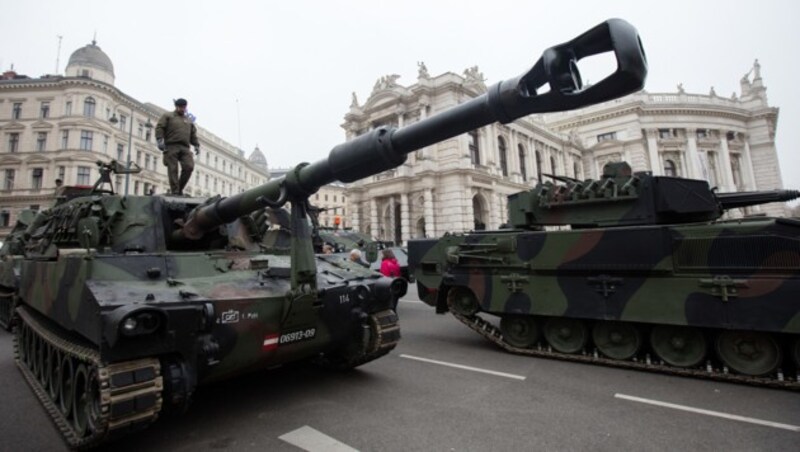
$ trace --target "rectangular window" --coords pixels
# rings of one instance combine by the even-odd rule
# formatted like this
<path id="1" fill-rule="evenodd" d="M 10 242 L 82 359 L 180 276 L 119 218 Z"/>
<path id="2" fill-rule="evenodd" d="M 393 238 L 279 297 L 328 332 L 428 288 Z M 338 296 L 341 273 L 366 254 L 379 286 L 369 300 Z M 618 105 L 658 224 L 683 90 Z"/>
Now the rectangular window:
<path id="1" fill-rule="evenodd" d="M 65 115 L 68 116 L 72 115 L 72 103 L 71 101 L 67 101 L 65 105 Z"/>
<path id="2" fill-rule="evenodd" d="M 698 129 L 697 132 L 697 138 L 704 138 L 708 137 L 708 129 Z"/>
<path id="3" fill-rule="evenodd" d="M 43 168 L 34 168 L 32 170 L 31 189 L 38 190 L 42 188 L 43 174 Z"/>
<path id="4" fill-rule="evenodd" d="M 19 142 L 20 136 L 19 138 L 20 133 L 10 133 L 9 135 L 8 148 L 9 152 L 18 152 L 19 148 Z"/>
<path id="5" fill-rule="evenodd" d="M 208 189 L 209 187 L 209 175 L 206 174 L 205 177 L 205 188 Z"/>
<path id="6" fill-rule="evenodd" d="M 49 118 L 50 106 L 49 102 L 42 102 L 40 106 L 40 118 L 43 119 Z"/>
<path id="7" fill-rule="evenodd" d="M 3 189 L 6 190 L 11 190 L 14 188 L 15 170 L 13 169 L 6 169 L 4 173 Z"/>
<path id="8" fill-rule="evenodd" d="M 139 194 L 140 181 L 134 181 L 134 194 L 137 195 Z"/>
<path id="9" fill-rule="evenodd" d="M 137 151 L 136 158 L 136 164 L 140 166 L 141 166 L 142 162 L 142 151 Z"/>
<path id="10" fill-rule="evenodd" d="M 471 163 L 476 166 L 480 165 L 480 160 L 478 135 L 478 131 L 472 131 L 468 133 L 469 141 L 469 151 Z"/>
<path id="11" fill-rule="evenodd" d="M 63 149 L 67 149 L 69 144 L 69 131 L 65 129 L 62 133 L 61 148 Z"/>
<path id="12" fill-rule="evenodd" d="M 21 119 L 22 105 L 22 103 L 13 103 L 12 110 L 12 115 L 11 119 L 17 120 Z"/>
<path id="13" fill-rule="evenodd" d="M 601 142 L 609 140 L 615 140 L 616 138 L 616 132 L 606 132 L 608 133 L 604 133 L 597 136 L 597 142 Z"/>
<path id="14" fill-rule="evenodd" d="M 46 132 L 38 132 L 37 134 L 36 149 L 37 152 L 41 152 L 45 151 L 46 148 L 47 134 Z"/>
<path id="15" fill-rule="evenodd" d="M 119 162 L 124 162 L 124 145 L 122 144 L 118 144 L 117 147 L 117 159 L 115 159 Z"/>
<path id="16" fill-rule="evenodd" d="M 124 115 L 120 115 L 120 117 L 119 126 L 120 130 L 125 131 L 126 129 L 127 117 Z"/>
<path id="17" fill-rule="evenodd" d="M 108 135 L 103 135 L 103 153 L 107 154 L 108 153 L 108 149 L 109 137 Z"/>
<path id="18" fill-rule="evenodd" d="M 92 150 L 93 136 L 93 132 L 91 131 L 81 130 L 80 150 L 90 151 Z"/>
<path id="19" fill-rule="evenodd" d="M 145 169 L 150 169 L 150 165 L 151 157 L 148 153 L 146 156 L 145 154 Z"/>
<path id="20" fill-rule="evenodd" d="M 4 227 L 8 227 L 10 224 L 10 214 L 8 211 L 4 209 L 4 210 L 0 212 L 0 226 Z"/>
<path id="21" fill-rule="evenodd" d="M 58 176 L 57 178 L 61 180 L 63 182 L 65 178 L 66 168 L 65 166 L 59 166 L 58 169 Z"/>
<path id="22" fill-rule="evenodd" d="M 95 109 L 96 103 L 94 99 L 90 97 L 84 101 L 84 116 L 89 117 L 94 117 L 95 115 Z"/>
<path id="23" fill-rule="evenodd" d="M 77 169 L 77 182 L 76 180 L 77 185 L 90 185 L 91 169 L 92 168 L 84 166 L 79 166 Z"/>

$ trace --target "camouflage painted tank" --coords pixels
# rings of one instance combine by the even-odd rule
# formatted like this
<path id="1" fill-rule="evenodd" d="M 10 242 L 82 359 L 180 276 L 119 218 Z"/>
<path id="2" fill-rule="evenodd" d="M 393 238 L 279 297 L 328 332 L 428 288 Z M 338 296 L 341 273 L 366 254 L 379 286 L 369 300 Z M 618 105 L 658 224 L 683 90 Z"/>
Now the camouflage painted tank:
<path id="1" fill-rule="evenodd" d="M 335 256 L 315 255 L 309 229 L 308 198 L 322 186 L 335 181 L 350 182 L 402 165 L 408 153 L 496 121 L 507 122 L 531 113 L 561 110 L 600 102 L 640 89 L 646 72 L 644 57 L 635 29 L 622 20 L 610 20 L 567 44 L 548 49 L 530 71 L 492 86 L 487 94 L 400 129 L 380 127 L 334 148 L 325 159 L 293 168 L 286 176 L 231 197 L 206 199 L 163 196 L 120 196 L 109 191 L 74 197 L 21 223 L 3 252 L 3 291 L 15 308 L 17 364 L 70 447 L 87 448 L 146 426 L 164 412 L 183 412 L 196 389 L 204 384 L 254 370 L 312 358 L 336 367 L 350 368 L 383 356 L 395 347 L 400 335 L 392 302 L 405 287 L 402 279 L 389 279 Z M 291 202 L 289 254 L 269 254 L 262 243 L 264 208 L 275 209 Z M 575 61 L 587 56 L 613 50 L 619 69 L 602 82 L 582 90 Z M 114 163 L 103 166 L 106 175 L 125 169 Z M 543 85 L 549 85 L 546 93 L 536 94 Z"/>
<path id="2" fill-rule="evenodd" d="M 716 194 L 705 181 L 652 175 L 648 172 L 632 174 L 627 162 L 607 164 L 601 179 L 580 181 L 558 177 L 562 183 L 546 182 L 529 191 L 510 195 L 508 205 L 511 229 L 444 236 L 439 240 L 411 241 L 409 251 L 421 298 L 440 312 L 452 311 L 459 319 L 505 349 L 522 354 L 546 356 L 798 389 L 797 377 L 800 364 L 800 223 L 799 219 L 756 217 L 720 220 L 725 210 L 798 198 L 797 190 Z M 499 318 L 499 327 L 479 317 L 480 312 Z M 570 230 L 544 230 L 544 226 L 568 226 Z"/>

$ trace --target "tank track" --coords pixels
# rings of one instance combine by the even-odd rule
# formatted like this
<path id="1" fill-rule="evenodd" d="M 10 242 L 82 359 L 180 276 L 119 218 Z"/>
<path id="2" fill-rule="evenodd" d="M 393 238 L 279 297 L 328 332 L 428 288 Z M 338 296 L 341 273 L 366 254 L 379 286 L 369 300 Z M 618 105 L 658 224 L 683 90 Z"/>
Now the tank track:
<path id="1" fill-rule="evenodd" d="M 369 330 L 368 338 L 359 350 L 346 356 L 330 357 L 325 357 L 320 361 L 321 365 L 339 370 L 346 370 L 354 368 L 379 358 L 387 354 L 396 347 L 401 337 L 397 314 L 394 310 L 390 309 L 369 315 L 366 323 Z"/>
<path id="2" fill-rule="evenodd" d="M 535 348 L 522 348 L 513 346 L 504 341 L 502 332 L 499 328 L 477 315 L 467 316 L 450 309 L 451 314 L 461 322 L 494 344 L 511 353 L 522 355 L 601 365 L 612 367 L 637 370 L 712 380 L 788 390 L 800 391 L 800 381 L 797 375 L 794 379 L 782 378 L 753 377 L 729 373 L 725 370 L 716 369 L 709 364 L 704 368 L 683 368 L 670 366 L 646 358 L 642 360 L 635 358 L 629 361 L 616 360 L 604 357 L 596 351 L 591 352 L 585 351 L 580 354 L 571 354 L 561 353 L 540 345 Z"/>
<path id="3" fill-rule="evenodd" d="M 161 409 L 163 384 L 159 360 L 152 358 L 134 360 L 111 364 L 102 363 L 98 351 L 76 342 L 48 328 L 23 306 L 16 310 L 19 315 L 19 323 L 16 328 L 14 344 L 15 361 L 28 383 L 70 448 L 80 450 L 91 448 L 118 436 L 144 427 L 156 420 Z M 65 380 L 62 373 L 65 366 L 72 371 L 70 393 L 75 394 L 75 381 L 85 379 L 85 390 L 78 406 L 74 397 L 70 394 L 69 408 L 64 409 L 62 385 Z M 62 371 L 55 371 L 53 366 L 56 356 L 59 363 L 70 363 L 56 366 Z"/>

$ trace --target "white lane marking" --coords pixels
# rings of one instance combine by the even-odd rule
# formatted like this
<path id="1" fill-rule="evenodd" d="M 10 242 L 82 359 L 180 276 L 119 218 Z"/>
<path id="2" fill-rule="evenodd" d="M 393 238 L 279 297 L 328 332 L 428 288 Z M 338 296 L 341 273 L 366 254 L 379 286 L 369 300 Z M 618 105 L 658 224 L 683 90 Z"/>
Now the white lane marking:
<path id="1" fill-rule="evenodd" d="M 493 375 L 508 378 L 519 380 L 525 380 L 527 377 L 518 375 L 479 368 L 463 365 L 441 361 L 404 354 L 398 355 L 403 358 L 450 367 L 465 370 Z"/>
<path id="2" fill-rule="evenodd" d="M 425 304 L 422 300 L 411 299 L 402 298 L 399 300 L 405 303 L 412 303 Z"/>
<path id="3" fill-rule="evenodd" d="M 329 451 L 338 452 L 358 452 L 358 450 L 353 448 L 306 425 L 302 427 L 287 433 L 278 438 L 297 447 L 310 452 L 325 452 Z"/>
<path id="4" fill-rule="evenodd" d="M 742 416 L 729 414 L 720 412 L 702 409 L 659 401 L 620 394 L 615 394 L 615 398 L 674 409 L 700 414 L 727 419 L 750 423 L 765 426 L 798 432 L 800 432 L 800 426 L 791 425 Z"/>

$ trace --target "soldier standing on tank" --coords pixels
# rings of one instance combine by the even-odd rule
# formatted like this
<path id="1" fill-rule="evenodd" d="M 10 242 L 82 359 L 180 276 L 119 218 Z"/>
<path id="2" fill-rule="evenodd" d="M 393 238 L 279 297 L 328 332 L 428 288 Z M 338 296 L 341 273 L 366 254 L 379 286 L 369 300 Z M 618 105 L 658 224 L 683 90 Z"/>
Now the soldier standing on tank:
<path id="1" fill-rule="evenodd" d="M 194 153 L 199 156 L 200 148 L 195 125 L 187 114 L 187 103 L 185 99 L 180 98 L 174 101 L 175 111 L 166 113 L 160 118 L 156 126 L 157 147 L 163 152 L 163 162 L 167 169 L 171 195 L 183 195 L 183 190 L 189 180 L 194 168 L 194 159 L 190 151 L 190 144 L 194 146 Z M 178 170 L 179 164 L 181 171 L 179 177 Z"/>

